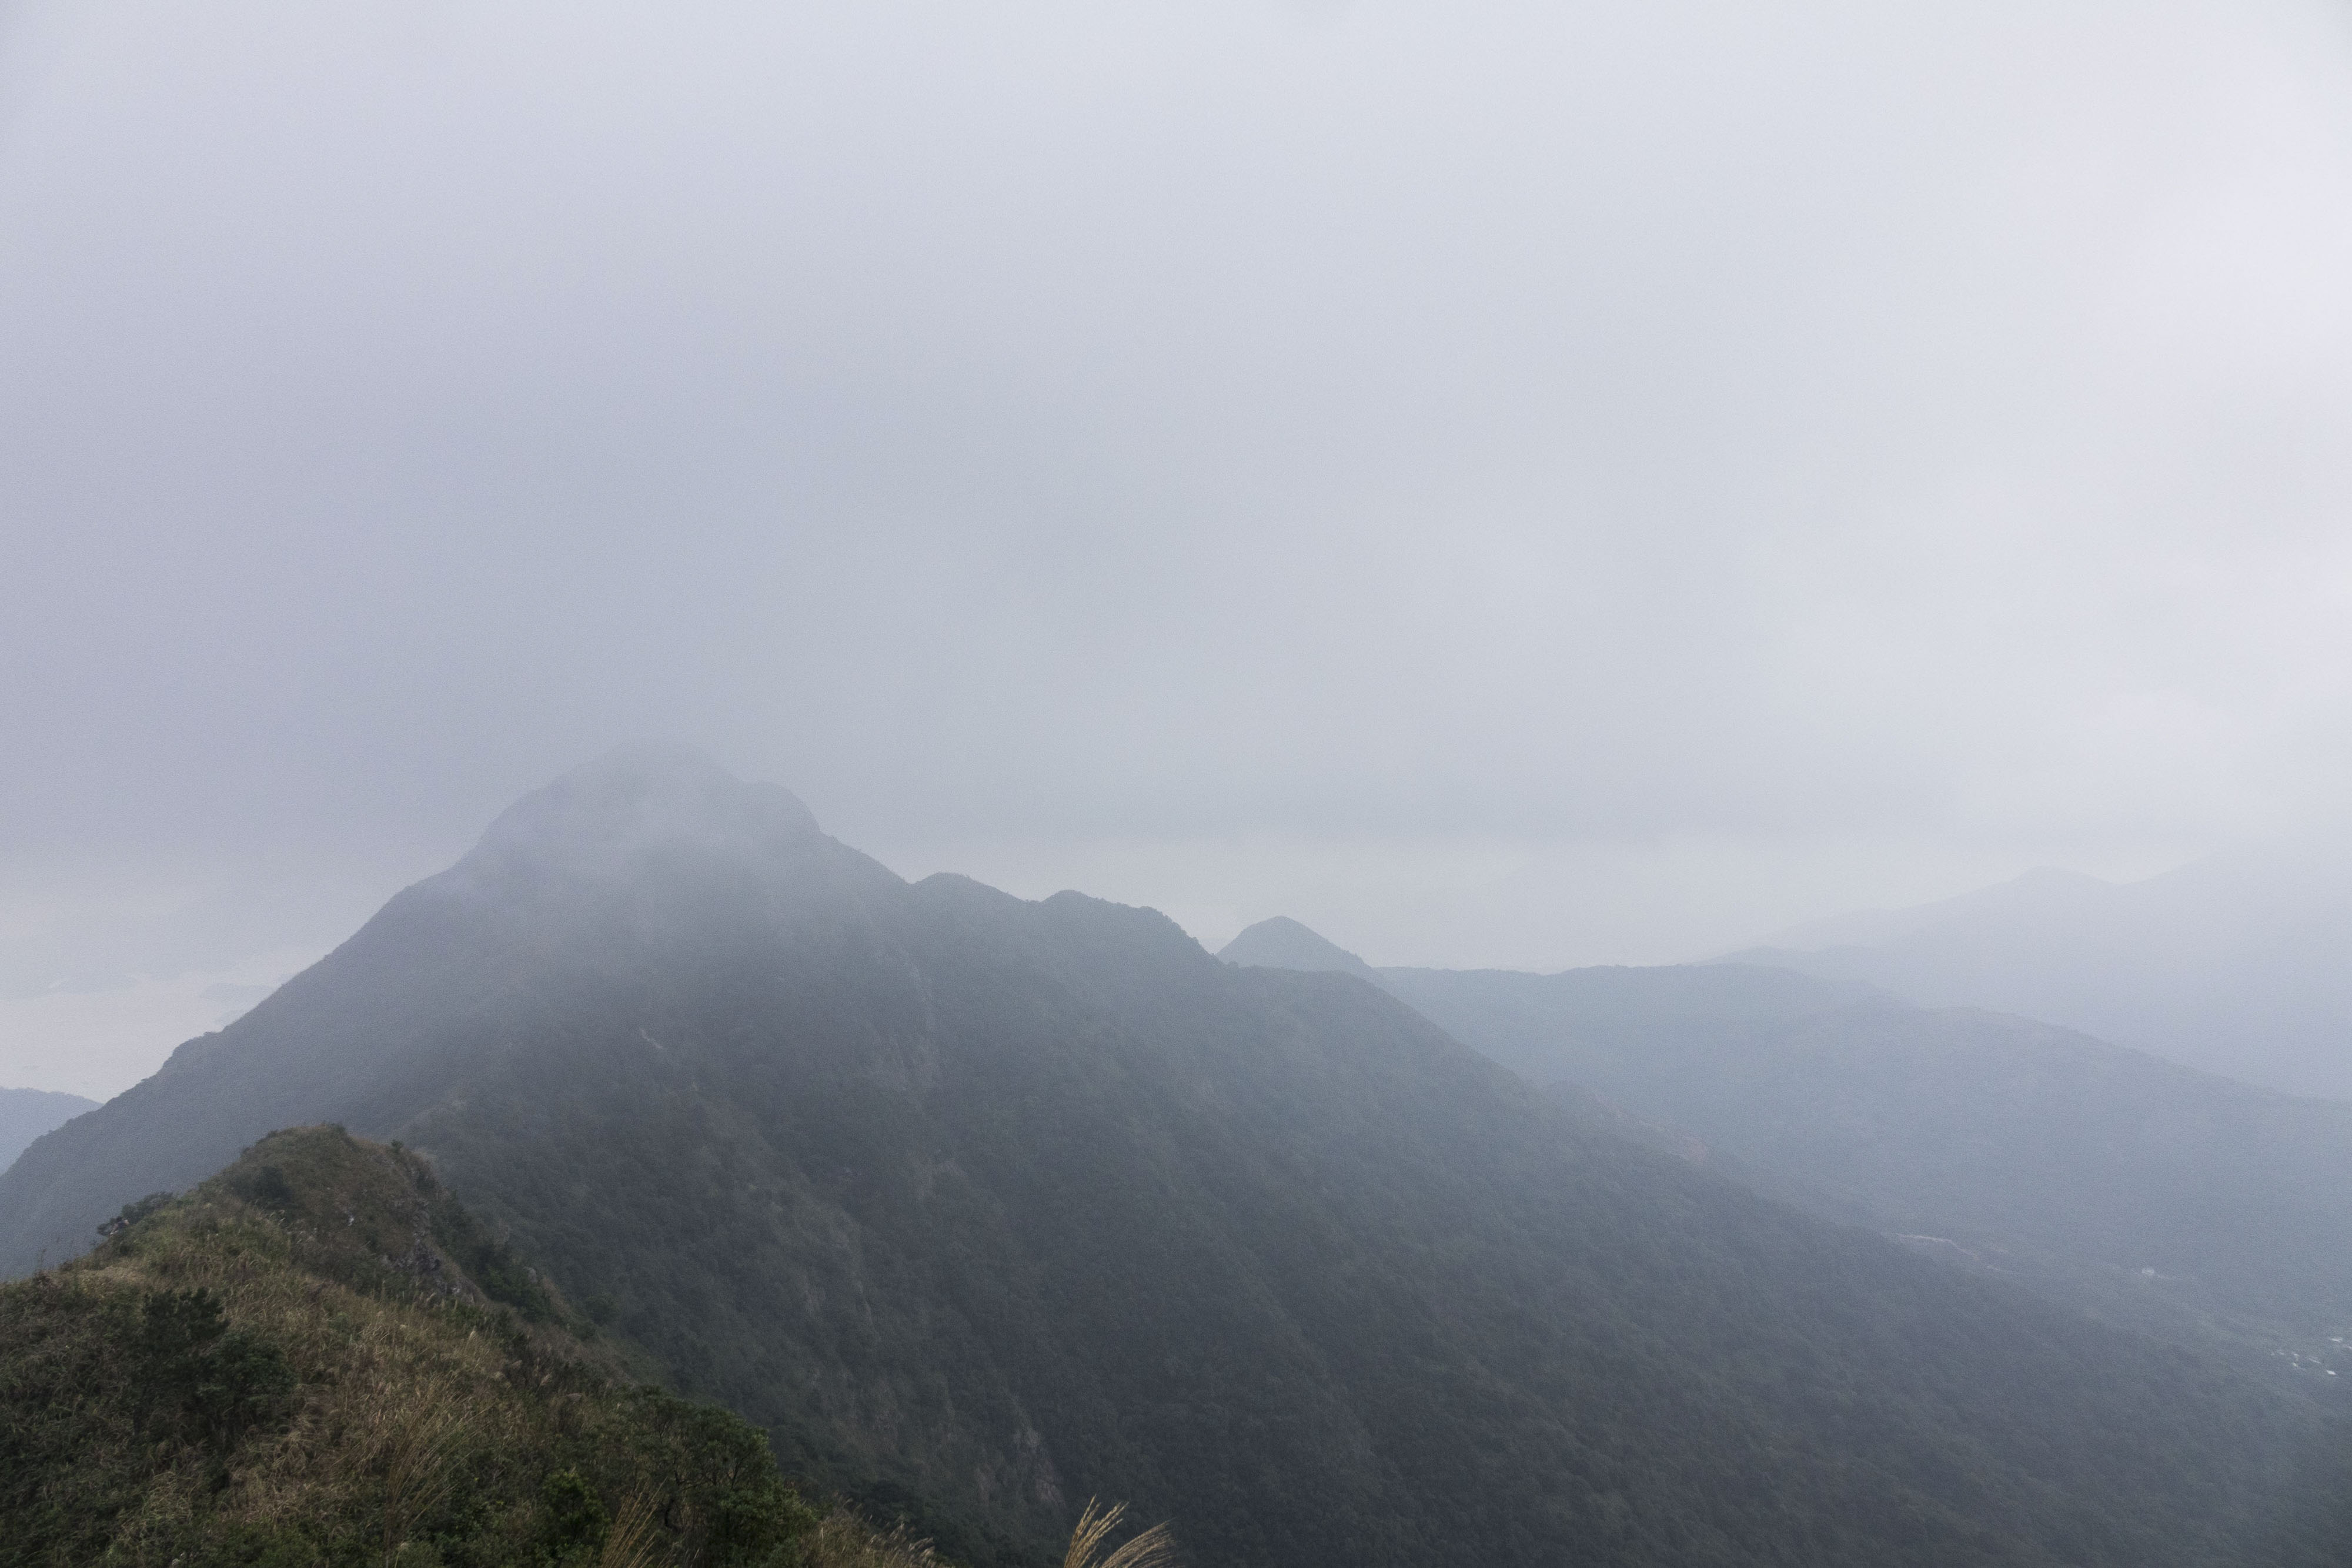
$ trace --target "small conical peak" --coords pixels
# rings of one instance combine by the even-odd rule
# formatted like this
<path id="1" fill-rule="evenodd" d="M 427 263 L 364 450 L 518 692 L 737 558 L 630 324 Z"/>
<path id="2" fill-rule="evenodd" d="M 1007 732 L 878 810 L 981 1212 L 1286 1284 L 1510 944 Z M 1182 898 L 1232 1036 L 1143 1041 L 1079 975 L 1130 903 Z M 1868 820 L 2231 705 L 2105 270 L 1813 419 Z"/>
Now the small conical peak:
<path id="1" fill-rule="evenodd" d="M 1336 946 L 1300 922 L 1279 915 L 1248 926 L 1217 954 L 1225 962 L 1244 967 L 1345 972 L 1371 979 L 1375 972 L 1360 957 Z"/>
<path id="2" fill-rule="evenodd" d="M 822 836 L 814 816 L 798 799 L 779 785 L 743 781 L 698 751 L 684 747 L 641 745 L 622 747 L 585 764 L 519 800 L 494 821 L 467 861 L 478 865 L 529 862 L 593 874 L 618 872 L 649 851 L 671 847 L 751 854 L 809 842 Z"/>

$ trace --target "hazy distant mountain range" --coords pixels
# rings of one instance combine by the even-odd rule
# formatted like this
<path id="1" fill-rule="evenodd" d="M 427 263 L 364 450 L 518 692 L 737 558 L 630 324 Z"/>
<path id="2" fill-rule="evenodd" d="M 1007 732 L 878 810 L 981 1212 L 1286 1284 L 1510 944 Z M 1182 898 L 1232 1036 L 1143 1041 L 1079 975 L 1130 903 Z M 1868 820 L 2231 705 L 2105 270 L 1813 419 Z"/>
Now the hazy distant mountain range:
<path id="1" fill-rule="evenodd" d="M 2230 851 L 2141 883 L 2120 884 L 2049 869 L 1954 899 L 1910 909 L 1852 915 L 1785 932 L 1728 958 L 1873 984 L 1925 1006 L 1974 1005 L 2044 1019 L 2275 1089 L 2352 1100 L 2352 848 L 2332 838 Z"/>
<path id="2" fill-rule="evenodd" d="M 2197 1071 L 2053 1025 L 1974 1009 L 1919 1009 L 1866 985 L 1747 965 L 1590 968 L 1553 974 L 1369 967 L 1295 921 L 1253 926 L 1223 952 L 1227 960 L 1359 973 L 1530 1081 L 1591 1096 L 1653 1130 L 1688 1134 L 1716 1169 L 1825 1217 L 1905 1237 L 1932 1256 L 2011 1279 L 2110 1319 L 2169 1333 L 2209 1332 L 2352 1380 L 2352 1358 L 2338 1341 L 2352 1336 L 2352 1104 L 2287 1095 Z"/>
<path id="3" fill-rule="evenodd" d="M 26 1089 L 0 1089 L 0 1171 L 4 1171 L 34 1140 L 76 1116 L 97 1107 L 98 1103 L 76 1094 Z"/>
<path id="4" fill-rule="evenodd" d="M 584 768 L 513 807 L 457 866 L 402 894 L 343 946 L 228 1027 L 184 1045 L 153 1079 L 40 1140 L 0 1180 L 0 1257 L 13 1271 L 79 1249 L 121 1203 L 201 1179 L 271 1126 L 332 1120 L 425 1153 L 450 1187 L 591 1315 L 650 1354 L 685 1393 L 719 1398 L 766 1428 L 799 1470 L 915 1512 L 969 1563 L 1048 1562 L 1089 1494 L 1175 1521 L 1192 1562 L 1274 1568 L 1423 1564 L 2323 1564 L 2345 1560 L 2347 1447 L 2327 1407 L 2197 1352 L 2112 1329 L 1858 1229 L 1828 1224 L 1572 1113 L 1360 977 L 1222 965 L 1160 915 L 1068 894 L 1030 904 L 950 875 L 910 885 L 821 832 L 797 800 L 685 756 L 632 752 Z"/>

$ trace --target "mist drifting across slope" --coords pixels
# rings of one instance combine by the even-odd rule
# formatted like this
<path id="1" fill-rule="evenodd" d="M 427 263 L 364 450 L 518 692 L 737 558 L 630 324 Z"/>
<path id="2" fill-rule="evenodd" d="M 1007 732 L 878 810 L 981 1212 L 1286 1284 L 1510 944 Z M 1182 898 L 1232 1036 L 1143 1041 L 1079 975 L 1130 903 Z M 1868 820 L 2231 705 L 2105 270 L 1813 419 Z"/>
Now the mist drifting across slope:
<path id="1" fill-rule="evenodd" d="M 677 735 L 803 789 L 824 817 L 908 874 L 961 865 L 1028 894 L 1073 884 L 1166 909 L 1212 939 L 1286 907 L 1385 961 L 1527 964 L 1677 956 L 1855 903 L 1908 904 L 2043 862 L 2141 873 L 2345 793 L 2341 430 L 2352 407 L 2352 57 L 2339 10 L 2314 3 L 1850 7 L 1326 5 L 1013 8 L 225 4 L 195 15 L 143 0 L 12 6 L 0 38 L 0 481 L 10 517 L 0 663 L 14 674 L 0 792 L 1 944 L 127 860 L 262 902 L 307 878 L 371 908 L 530 781 L 629 735 Z M 321 951 L 341 929 L 321 912 L 270 944 Z M 102 921 L 75 967 L 128 967 Z"/>

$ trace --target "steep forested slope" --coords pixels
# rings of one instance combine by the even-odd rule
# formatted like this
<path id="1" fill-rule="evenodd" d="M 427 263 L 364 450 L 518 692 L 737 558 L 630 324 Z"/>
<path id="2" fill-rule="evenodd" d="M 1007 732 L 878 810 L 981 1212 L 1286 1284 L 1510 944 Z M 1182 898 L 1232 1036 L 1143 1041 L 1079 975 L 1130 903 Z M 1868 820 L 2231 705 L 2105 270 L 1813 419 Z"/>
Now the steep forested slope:
<path id="1" fill-rule="evenodd" d="M 898 1490 L 940 1500 L 971 1553 L 1018 1561 L 1052 1551 L 1089 1494 L 1175 1518 L 1197 1562 L 1228 1564 L 2322 1563 L 2339 1546 L 2311 1501 L 2343 1490 L 2321 1416 L 2196 1355 L 2113 1332 L 1748 1195 L 1704 1170 L 1591 1130 L 1359 978 L 1224 967 L 1158 915 L 1066 894 L 1031 904 L 950 876 L 911 886 L 820 834 L 796 802 L 680 758 L 625 757 L 586 769 L 518 807 L 452 872 L 404 894 L 344 948 L 221 1034 L 190 1043 L 155 1080 L 37 1145 L 0 1185 L 16 1259 L 261 1124 L 330 1116 L 412 1143 L 596 1318 L 652 1352 L 688 1392 L 719 1397 L 767 1428 L 793 1464 L 872 1498 Z"/>

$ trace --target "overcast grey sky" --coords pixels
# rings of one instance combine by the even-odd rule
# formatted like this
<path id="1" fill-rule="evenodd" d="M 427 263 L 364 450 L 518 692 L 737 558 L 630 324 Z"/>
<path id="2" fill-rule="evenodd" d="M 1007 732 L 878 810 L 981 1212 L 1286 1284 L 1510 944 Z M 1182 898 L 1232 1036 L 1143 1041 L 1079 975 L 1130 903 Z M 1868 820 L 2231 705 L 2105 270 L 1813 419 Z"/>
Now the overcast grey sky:
<path id="1" fill-rule="evenodd" d="M 111 1092 L 463 847 L 509 798 L 623 739 L 677 738 L 801 792 L 832 831 L 908 874 L 959 868 L 1032 896 L 1066 885 L 1165 909 L 1213 946 L 1250 919 L 1288 912 L 1379 961 L 1553 966 L 1692 956 L 1838 907 L 1932 898 L 2043 862 L 2125 875 L 2336 810 L 2352 775 L 2352 16 L 2324 4 L 1257 5 L 152 4 L 70 0 L 0 10 L 0 1082 Z"/>

